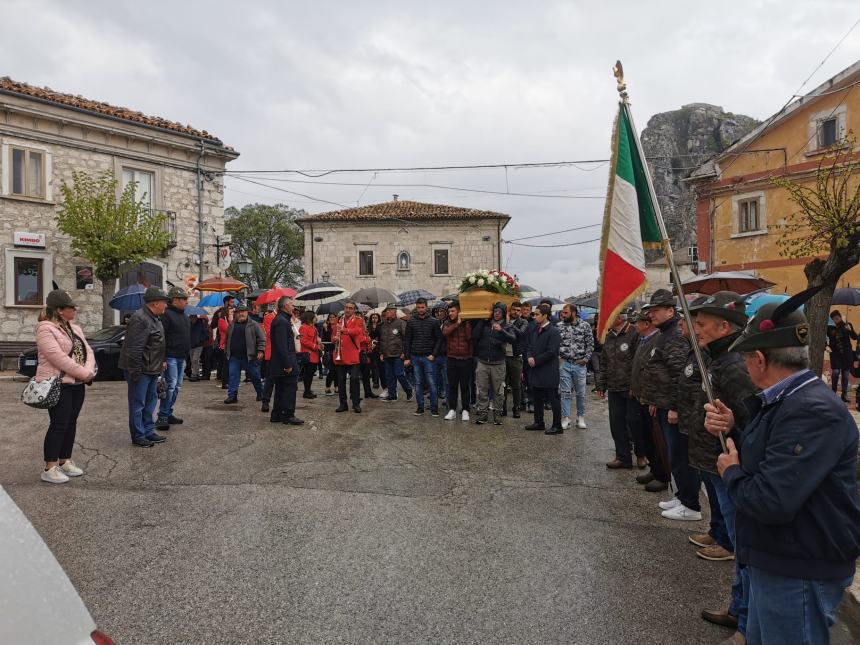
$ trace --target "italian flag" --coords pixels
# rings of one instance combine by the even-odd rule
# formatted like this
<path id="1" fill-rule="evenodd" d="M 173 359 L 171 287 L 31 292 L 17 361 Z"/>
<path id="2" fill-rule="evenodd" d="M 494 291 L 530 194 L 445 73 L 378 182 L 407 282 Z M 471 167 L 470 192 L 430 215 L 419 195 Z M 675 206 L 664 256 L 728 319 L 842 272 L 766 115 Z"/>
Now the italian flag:
<path id="1" fill-rule="evenodd" d="M 600 264 L 598 335 L 602 343 L 617 314 L 632 300 L 646 290 L 645 248 L 661 248 L 662 240 L 656 219 L 657 207 L 652 201 L 647 178 L 647 166 L 639 151 L 638 141 L 626 103 L 621 103 L 614 126 L 612 144 L 611 166 L 602 232 Z"/>

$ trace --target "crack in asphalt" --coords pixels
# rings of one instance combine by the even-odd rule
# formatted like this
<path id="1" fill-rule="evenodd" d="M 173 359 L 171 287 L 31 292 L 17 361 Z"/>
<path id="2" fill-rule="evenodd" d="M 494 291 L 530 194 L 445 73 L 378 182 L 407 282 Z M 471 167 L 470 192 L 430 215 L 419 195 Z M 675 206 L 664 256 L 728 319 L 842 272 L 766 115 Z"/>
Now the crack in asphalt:
<path id="1" fill-rule="evenodd" d="M 97 448 L 93 448 L 85 446 L 79 441 L 75 441 L 75 444 L 81 452 L 86 453 L 90 452 L 95 453 L 83 463 L 85 472 L 84 479 L 87 480 L 90 475 L 87 474 L 90 465 L 95 459 L 102 458 L 106 460 L 110 463 L 107 473 L 104 477 L 93 476 L 97 478 L 109 480 L 119 461 L 102 452 Z"/>

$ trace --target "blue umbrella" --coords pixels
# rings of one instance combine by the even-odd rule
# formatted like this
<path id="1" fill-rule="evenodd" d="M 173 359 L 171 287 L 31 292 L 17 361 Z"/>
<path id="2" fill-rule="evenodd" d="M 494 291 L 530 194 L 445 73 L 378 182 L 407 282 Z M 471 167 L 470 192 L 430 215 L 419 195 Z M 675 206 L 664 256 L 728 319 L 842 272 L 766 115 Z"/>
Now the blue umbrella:
<path id="1" fill-rule="evenodd" d="M 407 306 L 414 305 L 418 299 L 423 298 L 429 302 L 435 299 L 435 295 L 426 290 L 419 289 L 406 291 L 398 294 L 397 306 Z"/>
<path id="2" fill-rule="evenodd" d="M 210 292 L 197 303 L 196 307 L 221 307 L 223 304 L 223 298 L 231 294 L 227 294 L 216 292 Z"/>
<path id="3" fill-rule="evenodd" d="M 745 312 L 751 319 L 755 314 L 764 304 L 775 303 L 779 304 L 791 298 L 789 294 L 781 294 L 757 293 L 747 298 L 747 303 Z M 828 326 L 833 326 L 834 324 L 828 316 Z M 801 306 L 799 310 L 804 312 L 804 306 Z"/>
<path id="4" fill-rule="evenodd" d="M 141 284 L 135 284 L 123 288 L 117 291 L 111 299 L 108 305 L 113 309 L 121 311 L 131 311 L 139 309 L 143 306 L 143 296 L 147 287 Z"/>
<path id="5" fill-rule="evenodd" d="M 205 309 L 199 306 L 186 306 L 184 313 L 189 316 L 193 315 L 200 316 L 208 316 L 209 312 Z"/>

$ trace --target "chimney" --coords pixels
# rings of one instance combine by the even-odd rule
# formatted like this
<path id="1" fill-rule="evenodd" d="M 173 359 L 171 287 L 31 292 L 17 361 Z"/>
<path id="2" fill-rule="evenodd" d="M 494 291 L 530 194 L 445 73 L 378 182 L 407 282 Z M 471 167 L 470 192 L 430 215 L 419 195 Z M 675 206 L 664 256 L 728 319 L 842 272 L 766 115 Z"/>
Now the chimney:
<path id="1" fill-rule="evenodd" d="M 399 196 L 398 194 L 394 194 L 393 197 L 393 201 L 396 202 L 398 201 Z"/>

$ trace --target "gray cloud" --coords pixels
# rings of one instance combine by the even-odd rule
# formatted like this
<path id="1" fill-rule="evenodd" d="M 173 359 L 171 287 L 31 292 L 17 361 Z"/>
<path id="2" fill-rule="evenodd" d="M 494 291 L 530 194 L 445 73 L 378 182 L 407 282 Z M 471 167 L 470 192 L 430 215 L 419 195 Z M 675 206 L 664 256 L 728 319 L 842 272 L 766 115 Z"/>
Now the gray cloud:
<path id="1" fill-rule="evenodd" d="M 243 153 L 231 169 L 379 167 L 505 163 L 606 157 L 617 98 L 609 67 L 619 57 L 624 62 L 638 127 L 644 127 L 650 115 L 698 100 L 763 119 L 781 106 L 856 18 L 856 3 L 836 0 L 815 3 L 731 0 L 717 4 L 667 2 L 441 2 L 421 4 L 385 2 L 175 2 L 124 3 L 82 0 L 59 2 L 2 2 L 4 29 L 0 55 L 6 66 L 0 72 L 21 80 L 120 104 L 209 130 Z M 324 178 L 362 186 L 269 183 L 331 201 L 352 204 L 387 200 L 393 192 L 405 198 L 496 210 L 514 216 L 504 235 L 509 239 L 600 221 L 603 201 L 483 195 L 430 188 L 382 187 L 377 184 L 436 184 L 516 192 L 563 191 L 555 194 L 603 196 L 607 167 L 577 167 L 451 172 L 340 174 Z M 505 266 L 548 294 L 565 296 L 594 287 L 597 274 L 597 244 L 552 249 L 505 246 Z M 226 205 L 281 201 L 316 213 L 331 207 L 230 178 Z M 803 90 L 808 90 L 860 58 L 860 34 L 853 34 Z M 597 228 L 531 241 L 536 244 L 558 244 L 597 237 Z"/>

